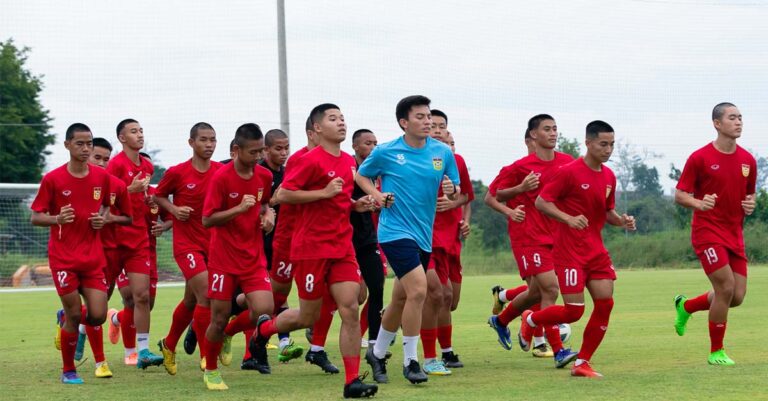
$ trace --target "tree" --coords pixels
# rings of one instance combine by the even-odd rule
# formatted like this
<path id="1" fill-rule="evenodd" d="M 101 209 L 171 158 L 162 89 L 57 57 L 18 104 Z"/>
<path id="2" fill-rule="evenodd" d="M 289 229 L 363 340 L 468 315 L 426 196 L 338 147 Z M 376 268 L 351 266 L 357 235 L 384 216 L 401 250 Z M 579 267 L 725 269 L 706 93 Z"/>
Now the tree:
<path id="1" fill-rule="evenodd" d="M 556 150 L 560 152 L 568 154 L 577 159 L 580 155 L 580 144 L 576 138 L 570 139 L 562 135 L 558 135 Z"/>
<path id="2" fill-rule="evenodd" d="M 473 180 L 472 182 L 475 198 L 471 205 L 472 209 L 472 225 L 480 228 L 483 248 L 486 250 L 497 250 L 505 248 L 509 246 L 507 230 L 507 223 L 505 218 L 484 204 L 484 198 L 488 188 L 479 180 Z"/>
<path id="3" fill-rule="evenodd" d="M 50 154 L 45 148 L 55 142 L 55 135 L 49 132 L 51 119 L 48 110 L 44 109 L 39 98 L 43 85 L 41 75 L 34 75 L 25 68 L 29 48 L 17 48 L 11 38 L 5 42 L 0 42 L 0 144 L 0 163 L 3 167 L 0 171 L 0 182 L 11 183 L 28 183 L 39 182 L 46 162 L 46 156 Z"/>
<path id="4" fill-rule="evenodd" d="M 159 183 L 162 177 L 167 169 L 159 164 L 159 160 L 157 156 L 161 151 L 161 149 L 151 149 L 145 151 L 150 157 L 151 162 L 152 160 L 154 171 L 152 177 L 149 184 L 155 185 Z"/>

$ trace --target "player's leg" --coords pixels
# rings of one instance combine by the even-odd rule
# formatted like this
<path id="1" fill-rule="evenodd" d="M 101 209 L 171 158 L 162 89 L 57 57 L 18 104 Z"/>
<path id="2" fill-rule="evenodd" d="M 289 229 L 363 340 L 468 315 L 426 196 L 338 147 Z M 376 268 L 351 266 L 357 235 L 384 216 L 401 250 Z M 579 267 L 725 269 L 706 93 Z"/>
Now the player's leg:
<path id="1" fill-rule="evenodd" d="M 96 277 L 92 277 L 89 284 L 88 279 L 83 281 L 83 287 L 82 294 L 85 301 L 87 313 L 81 319 L 85 327 L 96 365 L 95 376 L 99 378 L 108 378 L 113 376 L 113 375 L 106 361 L 103 348 L 103 338 L 102 325 L 106 319 L 107 309 L 107 288 L 102 280 L 103 276 L 99 275 Z"/>
<path id="2" fill-rule="evenodd" d="M 265 275 L 263 279 L 255 278 L 241 284 L 243 289 L 252 326 L 255 328 L 260 316 L 265 315 L 271 315 L 274 310 L 273 295 L 270 284 Z M 267 356 L 266 348 L 260 348 L 257 350 L 252 350 L 249 346 L 249 351 L 255 360 L 255 364 L 254 368 L 262 374 L 270 374 L 271 372 Z"/>
<path id="3" fill-rule="evenodd" d="M 336 374 L 340 371 L 329 359 L 327 354 L 324 349 L 329 331 L 337 308 L 336 304 L 330 292 L 325 290 L 322 300 L 322 304 L 318 318 L 314 323 L 311 328 L 310 348 L 305 357 L 305 361 L 320 367 L 325 373 Z"/>
<path id="4" fill-rule="evenodd" d="M 187 284 L 194 294 L 196 303 L 193 312 L 192 323 L 192 330 L 195 334 L 199 347 L 200 353 L 201 365 L 205 360 L 205 350 L 207 349 L 206 338 L 207 329 L 210 324 L 212 314 L 210 306 L 210 301 L 208 297 L 208 292 L 209 274 L 206 267 L 206 271 L 198 273 L 187 280 Z"/>
<path id="5" fill-rule="evenodd" d="M 163 356 L 164 360 L 163 364 L 167 372 L 172 375 L 176 375 L 177 369 L 175 360 L 177 343 L 184 331 L 191 323 L 193 316 L 196 302 L 195 295 L 188 282 L 187 282 L 182 300 L 177 305 L 173 311 L 171 324 L 167 336 L 158 341 L 158 347 Z"/>
<path id="6" fill-rule="evenodd" d="M 682 337 L 685 333 L 687 323 L 693 313 L 706 310 L 709 311 L 715 296 L 714 290 L 710 290 L 698 296 L 690 299 L 682 295 L 676 295 L 674 302 L 676 312 L 676 316 L 674 325 L 676 333 Z M 729 252 L 724 246 L 704 246 L 698 247 L 695 251 L 705 273 L 708 277 L 714 272 L 723 267 L 729 263 Z"/>
<path id="7" fill-rule="evenodd" d="M 451 373 L 444 365 L 443 361 L 437 359 L 437 352 L 436 350 L 437 338 L 438 315 L 444 306 L 443 283 L 447 281 L 447 266 L 444 266 L 445 258 L 441 258 L 439 262 L 435 260 L 437 255 L 445 252 L 435 252 L 430 262 L 431 266 L 426 272 L 427 290 L 427 296 L 423 307 L 422 314 L 420 335 L 424 353 L 424 369 L 425 373 L 433 375 L 450 375 Z M 438 274 L 438 266 L 444 273 L 445 281 Z"/>
<path id="8" fill-rule="evenodd" d="M 140 273 L 128 271 L 127 274 L 132 298 L 134 306 L 134 323 L 136 330 L 136 344 L 138 353 L 137 368 L 144 369 L 149 366 L 157 366 L 163 364 L 163 358 L 150 352 L 149 347 L 150 311 L 150 278 L 149 274 Z M 126 336 L 125 330 L 123 330 L 123 336 Z"/>
<path id="9" fill-rule="evenodd" d="M 385 280 L 384 269 L 378 249 L 377 245 L 374 244 L 365 249 L 364 253 L 357 255 L 360 262 L 360 269 L 366 284 L 368 291 L 367 309 L 368 331 L 368 344 L 375 344 L 381 324 L 381 310 L 383 309 L 384 287 Z"/>
<path id="10" fill-rule="evenodd" d="M 224 336 L 224 330 L 229 320 L 231 309 L 231 294 L 227 294 L 236 284 L 233 276 L 217 272 L 211 275 L 213 280 L 211 286 L 216 289 L 209 293 L 210 301 L 211 316 L 210 323 L 206 331 L 206 348 L 204 352 L 206 361 L 206 366 L 204 374 L 204 382 L 209 390 L 225 390 L 229 388 L 224 382 L 218 370 L 218 358 L 223 345 Z"/>
<path id="11" fill-rule="evenodd" d="M 735 362 L 725 354 L 723 342 L 727 324 L 729 310 L 734 297 L 736 286 L 736 282 L 735 275 L 728 264 L 707 275 L 713 287 L 713 291 L 714 295 L 709 308 L 709 331 L 711 347 L 708 362 L 713 365 L 733 365 Z"/>
<path id="12" fill-rule="evenodd" d="M 559 294 L 559 287 L 557 277 L 554 270 L 551 270 L 537 274 L 534 278 L 541 295 L 541 310 L 555 304 Z M 545 334 L 548 342 L 552 349 L 552 353 L 555 355 L 563 349 L 558 324 L 544 326 Z"/>
<path id="13" fill-rule="evenodd" d="M 61 332 L 61 352 L 63 365 L 61 379 L 62 383 L 69 384 L 82 384 L 83 382 L 77 373 L 74 361 L 74 357 L 78 334 L 78 327 L 81 320 L 82 309 L 80 296 L 75 286 L 74 289 L 65 294 L 60 293 L 60 297 L 65 317 Z M 54 272 L 54 275 L 65 273 L 69 276 L 75 275 L 74 273 L 61 271 L 62 272 Z M 66 288 L 66 286 L 61 287 Z"/>
<path id="14" fill-rule="evenodd" d="M 613 293 L 614 283 L 612 279 L 604 279 L 589 280 L 586 284 L 594 303 L 594 308 L 584 331 L 582 345 L 572 371 L 572 376 L 591 377 L 602 377 L 602 375 L 591 368 L 590 361 L 592 356 L 601 343 L 607 331 L 609 325 L 610 315 L 614 304 L 613 299 Z"/>

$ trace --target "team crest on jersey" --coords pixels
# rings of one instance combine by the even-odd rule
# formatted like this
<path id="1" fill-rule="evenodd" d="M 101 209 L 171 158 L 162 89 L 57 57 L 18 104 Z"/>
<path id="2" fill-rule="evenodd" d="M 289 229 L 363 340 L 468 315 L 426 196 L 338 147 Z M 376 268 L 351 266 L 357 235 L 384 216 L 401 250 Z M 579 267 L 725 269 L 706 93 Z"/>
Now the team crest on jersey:
<path id="1" fill-rule="evenodd" d="M 612 190 L 612 186 L 608 185 L 606 187 L 606 200 L 610 195 Z"/>
<path id="2" fill-rule="evenodd" d="M 235 192 L 229 194 L 229 197 L 233 199 L 237 198 L 239 195 L 239 193 Z"/>
<path id="3" fill-rule="evenodd" d="M 63 195 L 68 197 L 71 193 L 71 191 L 69 190 L 66 190 L 62 191 L 62 193 Z"/>
<path id="4" fill-rule="evenodd" d="M 581 184 L 581 188 L 584 190 L 585 190 L 589 189 L 590 185 L 588 184 Z"/>
<path id="5" fill-rule="evenodd" d="M 443 166 L 443 162 L 442 158 L 438 157 L 434 157 L 432 161 L 433 163 L 433 168 L 436 170 L 442 170 Z"/>
<path id="6" fill-rule="evenodd" d="M 747 164 L 742 164 L 741 167 L 741 171 L 744 178 L 748 177 L 750 173 L 750 166 Z"/>
<path id="7" fill-rule="evenodd" d="M 96 200 L 100 200 L 101 198 L 102 187 L 94 187 L 93 190 L 93 199 Z"/>
<path id="8" fill-rule="evenodd" d="M 110 206 L 114 206 L 114 205 L 116 201 L 116 193 L 110 193 Z"/>
<path id="9" fill-rule="evenodd" d="M 257 202 L 260 202 L 262 198 L 264 190 L 263 188 L 259 188 L 257 194 Z"/>
<path id="10" fill-rule="evenodd" d="M 396 162 L 401 165 L 403 165 L 407 162 L 406 161 L 404 154 L 397 154 L 396 157 Z"/>
<path id="11" fill-rule="evenodd" d="M 154 207 L 153 205 L 150 209 L 151 214 L 156 215 L 157 215 L 159 211 L 159 208 L 156 204 Z"/>
<path id="12" fill-rule="evenodd" d="M 191 190 L 195 188 L 196 186 L 196 184 L 194 183 L 190 183 L 186 185 L 187 188 Z"/>

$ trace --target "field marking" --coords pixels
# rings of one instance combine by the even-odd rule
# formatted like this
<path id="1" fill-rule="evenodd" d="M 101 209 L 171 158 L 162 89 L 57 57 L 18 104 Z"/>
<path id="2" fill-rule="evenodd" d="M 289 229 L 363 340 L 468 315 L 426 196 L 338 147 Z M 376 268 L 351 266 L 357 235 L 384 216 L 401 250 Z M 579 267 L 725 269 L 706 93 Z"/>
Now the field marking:
<path id="1" fill-rule="evenodd" d="M 12 288 L 0 288 L 0 293 L 15 293 L 36 292 L 55 291 L 55 286 L 42 286 L 40 287 Z M 157 288 L 177 287 L 183 287 L 185 284 L 185 282 L 170 282 L 166 283 L 158 283 Z"/>

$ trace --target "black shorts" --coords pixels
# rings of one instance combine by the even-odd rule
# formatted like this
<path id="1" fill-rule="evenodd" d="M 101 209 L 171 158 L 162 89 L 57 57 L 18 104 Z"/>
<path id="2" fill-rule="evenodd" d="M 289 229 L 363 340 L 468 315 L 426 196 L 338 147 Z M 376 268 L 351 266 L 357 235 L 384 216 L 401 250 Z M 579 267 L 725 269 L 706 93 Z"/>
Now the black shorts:
<path id="1" fill-rule="evenodd" d="M 384 243 L 379 243 L 385 254 L 388 263 L 392 268 L 397 278 L 401 278 L 414 269 L 420 266 L 426 270 L 429 263 L 431 253 L 421 249 L 415 241 L 410 239 L 401 239 Z"/>

